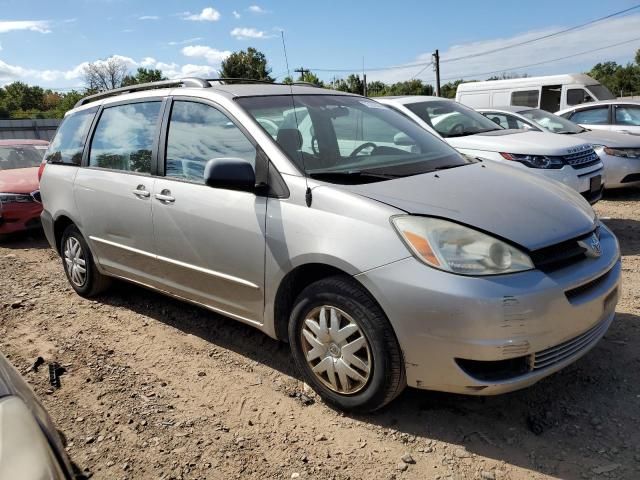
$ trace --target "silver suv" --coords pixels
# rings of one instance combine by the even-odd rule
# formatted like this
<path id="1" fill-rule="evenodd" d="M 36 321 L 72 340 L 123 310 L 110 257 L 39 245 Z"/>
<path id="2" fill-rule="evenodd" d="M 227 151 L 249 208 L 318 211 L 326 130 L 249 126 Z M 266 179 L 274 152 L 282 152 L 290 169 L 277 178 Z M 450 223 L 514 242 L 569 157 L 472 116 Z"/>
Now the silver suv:
<path id="1" fill-rule="evenodd" d="M 70 285 L 82 296 L 93 296 L 107 287 L 109 278 L 124 279 L 188 301 L 256 327 L 272 337 L 289 342 L 301 376 L 324 400 L 345 410 L 374 411 L 392 400 L 407 386 L 470 394 L 495 394 L 525 387 L 575 361 L 595 345 L 613 321 L 621 273 L 618 242 L 581 196 L 558 183 L 513 167 L 467 158 L 402 115 L 364 97 L 313 87 L 184 79 L 119 89 L 82 100 L 66 117 L 46 155 L 41 185 L 44 208 L 42 218 L 49 243 L 60 253 Z"/>

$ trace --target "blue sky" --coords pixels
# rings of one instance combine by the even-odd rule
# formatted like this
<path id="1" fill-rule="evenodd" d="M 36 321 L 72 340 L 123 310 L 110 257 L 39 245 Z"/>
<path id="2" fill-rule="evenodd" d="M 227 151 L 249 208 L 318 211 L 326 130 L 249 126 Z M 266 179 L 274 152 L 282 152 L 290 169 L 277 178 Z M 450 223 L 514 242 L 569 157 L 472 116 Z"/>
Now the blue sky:
<path id="1" fill-rule="evenodd" d="M 443 81 L 454 78 L 487 78 L 487 73 L 500 70 L 532 74 L 564 73 L 587 70 L 597 61 L 614 60 L 623 63 L 632 60 L 635 50 L 640 48 L 640 34 L 640 9 L 570 33 L 501 52 L 448 63 L 447 58 L 471 55 L 533 38 L 586 22 L 637 5 L 633 0 L 583 1 L 563 0 L 526 2 L 487 0 L 483 1 L 431 2 L 408 0 L 389 3 L 341 1 L 305 2 L 291 0 L 233 1 L 63 0 L 0 0 L 0 85 L 15 80 L 57 88 L 82 86 L 82 64 L 116 55 L 122 57 L 134 69 L 138 66 L 160 68 L 169 76 L 192 75 L 215 76 L 221 61 L 229 52 L 254 46 L 266 54 L 275 75 L 280 79 L 287 74 L 279 31 L 284 30 L 291 69 L 301 66 L 322 69 L 361 69 L 363 61 L 369 78 L 387 81 L 407 80 L 415 76 L 426 81 L 433 80 L 433 70 L 416 64 L 427 62 L 436 47 L 441 51 Z M 622 43 L 628 43 L 599 51 L 533 67 L 518 67 Z M 349 73 L 316 71 L 321 78 L 329 79 Z M 371 69 L 386 66 L 405 66 L 399 69 L 376 71 Z"/>

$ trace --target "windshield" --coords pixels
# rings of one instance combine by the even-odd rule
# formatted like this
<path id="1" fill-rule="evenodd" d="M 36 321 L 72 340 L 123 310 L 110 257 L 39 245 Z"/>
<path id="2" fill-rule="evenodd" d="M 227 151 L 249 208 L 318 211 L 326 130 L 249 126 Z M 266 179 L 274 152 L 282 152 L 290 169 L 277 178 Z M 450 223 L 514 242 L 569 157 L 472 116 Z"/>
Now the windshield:
<path id="1" fill-rule="evenodd" d="M 0 171 L 5 170 L 34 167 L 38 167 L 42 161 L 44 153 L 44 151 L 31 145 L 19 145 L 15 146 L 0 146 Z"/>
<path id="2" fill-rule="evenodd" d="M 585 87 L 595 96 L 597 100 L 608 100 L 616 98 L 605 86 L 601 85 L 590 85 Z"/>
<path id="3" fill-rule="evenodd" d="M 575 134 L 585 132 L 586 129 L 564 118 L 539 109 L 531 109 L 529 110 L 524 110 L 519 112 L 519 114 L 533 121 L 538 125 L 549 132 L 561 134 Z"/>
<path id="4" fill-rule="evenodd" d="M 363 97 L 335 95 L 279 95 L 281 96 L 241 97 L 236 100 L 277 143 L 286 155 L 303 171 L 310 176 L 334 183 L 365 183 L 412 175 L 469 164 L 470 162 L 445 143 L 403 116 L 383 105 Z"/>
<path id="5" fill-rule="evenodd" d="M 479 113 L 461 104 L 451 101 L 427 101 L 429 102 L 410 103 L 405 106 L 438 132 L 442 137 L 447 138 L 464 136 L 496 130 L 501 130 L 499 126 Z"/>

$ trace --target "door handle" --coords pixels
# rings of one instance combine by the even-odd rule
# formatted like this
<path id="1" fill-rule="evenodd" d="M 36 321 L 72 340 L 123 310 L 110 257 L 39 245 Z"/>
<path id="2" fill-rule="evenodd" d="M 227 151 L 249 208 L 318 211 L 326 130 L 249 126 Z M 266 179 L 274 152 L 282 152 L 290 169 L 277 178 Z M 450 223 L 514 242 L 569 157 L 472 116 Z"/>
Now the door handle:
<path id="1" fill-rule="evenodd" d="M 145 189 L 144 185 L 139 185 L 136 189 L 132 191 L 133 194 L 140 198 L 146 198 L 150 197 L 150 192 Z"/>
<path id="2" fill-rule="evenodd" d="M 166 189 L 165 189 L 160 192 L 162 193 L 156 194 L 154 195 L 156 199 L 164 203 L 171 203 L 175 202 L 175 198 L 172 196 L 170 191 Z"/>

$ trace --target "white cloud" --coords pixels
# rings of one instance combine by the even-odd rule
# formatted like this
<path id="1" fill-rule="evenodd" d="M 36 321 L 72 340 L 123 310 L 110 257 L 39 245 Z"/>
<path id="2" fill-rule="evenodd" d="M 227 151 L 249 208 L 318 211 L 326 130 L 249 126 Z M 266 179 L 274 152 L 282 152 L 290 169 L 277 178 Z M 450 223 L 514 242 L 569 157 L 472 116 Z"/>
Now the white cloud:
<path id="1" fill-rule="evenodd" d="M 153 67 L 158 63 L 156 59 L 152 57 L 145 57 L 139 62 L 140 66 L 146 68 Z"/>
<path id="2" fill-rule="evenodd" d="M 268 35 L 266 32 L 258 30 L 254 28 L 235 28 L 229 33 L 235 38 L 240 40 L 253 39 L 267 39 L 272 37 L 272 35 Z"/>
<path id="3" fill-rule="evenodd" d="M 257 5 L 252 5 L 246 9 L 248 11 L 255 14 L 263 14 L 268 13 L 268 11 Z"/>
<path id="4" fill-rule="evenodd" d="M 556 32 L 568 28 L 564 26 L 556 26 L 534 31 L 525 32 L 509 37 L 459 44 L 440 51 L 441 63 L 441 79 L 443 83 L 460 78 L 469 79 L 485 79 L 500 71 L 541 75 L 578 72 L 588 70 L 596 63 L 609 60 L 614 60 L 624 63 L 631 60 L 638 47 L 638 41 L 581 55 L 577 54 L 630 40 L 639 36 L 640 26 L 640 15 L 630 15 L 625 17 L 609 19 L 575 31 L 516 47 L 485 55 L 475 56 L 479 53 L 526 41 Z M 425 52 L 406 64 L 402 69 L 383 71 L 367 71 L 368 80 L 379 80 L 387 82 L 393 82 L 410 79 L 424 67 L 411 64 L 431 61 L 432 52 Z M 434 83 L 435 77 L 432 67 L 428 67 L 417 77 L 429 83 Z M 528 65 L 563 57 L 568 58 L 536 66 L 526 67 Z M 471 56 L 467 59 L 451 62 L 446 60 L 462 56 Z"/>
<path id="5" fill-rule="evenodd" d="M 43 20 L 25 20 L 23 21 L 0 21 L 0 33 L 4 33 L 12 31 L 24 30 L 33 31 L 41 33 L 50 33 L 50 22 Z"/>
<path id="6" fill-rule="evenodd" d="M 216 65 L 221 62 L 232 53 L 229 51 L 221 51 L 207 46 L 199 45 L 192 45 L 182 48 L 182 54 L 188 57 L 197 58 L 204 58 L 209 64 Z"/>
<path id="7" fill-rule="evenodd" d="M 159 20 L 160 18 L 159 16 L 155 15 L 144 15 L 137 18 L 140 20 Z"/>
<path id="8" fill-rule="evenodd" d="M 241 14 L 235 10 L 232 12 L 232 16 L 233 15 L 235 19 L 237 19 L 241 18 Z"/>
<path id="9" fill-rule="evenodd" d="M 198 14 L 192 14 L 189 12 L 185 12 L 183 17 L 185 20 L 196 21 L 209 21 L 214 22 L 219 20 L 221 15 L 217 10 L 211 7 L 206 7 Z"/>
<path id="10" fill-rule="evenodd" d="M 202 37 L 196 37 L 192 38 L 180 41 L 171 41 L 167 44 L 171 46 L 184 45 L 198 41 L 202 39 Z"/>

